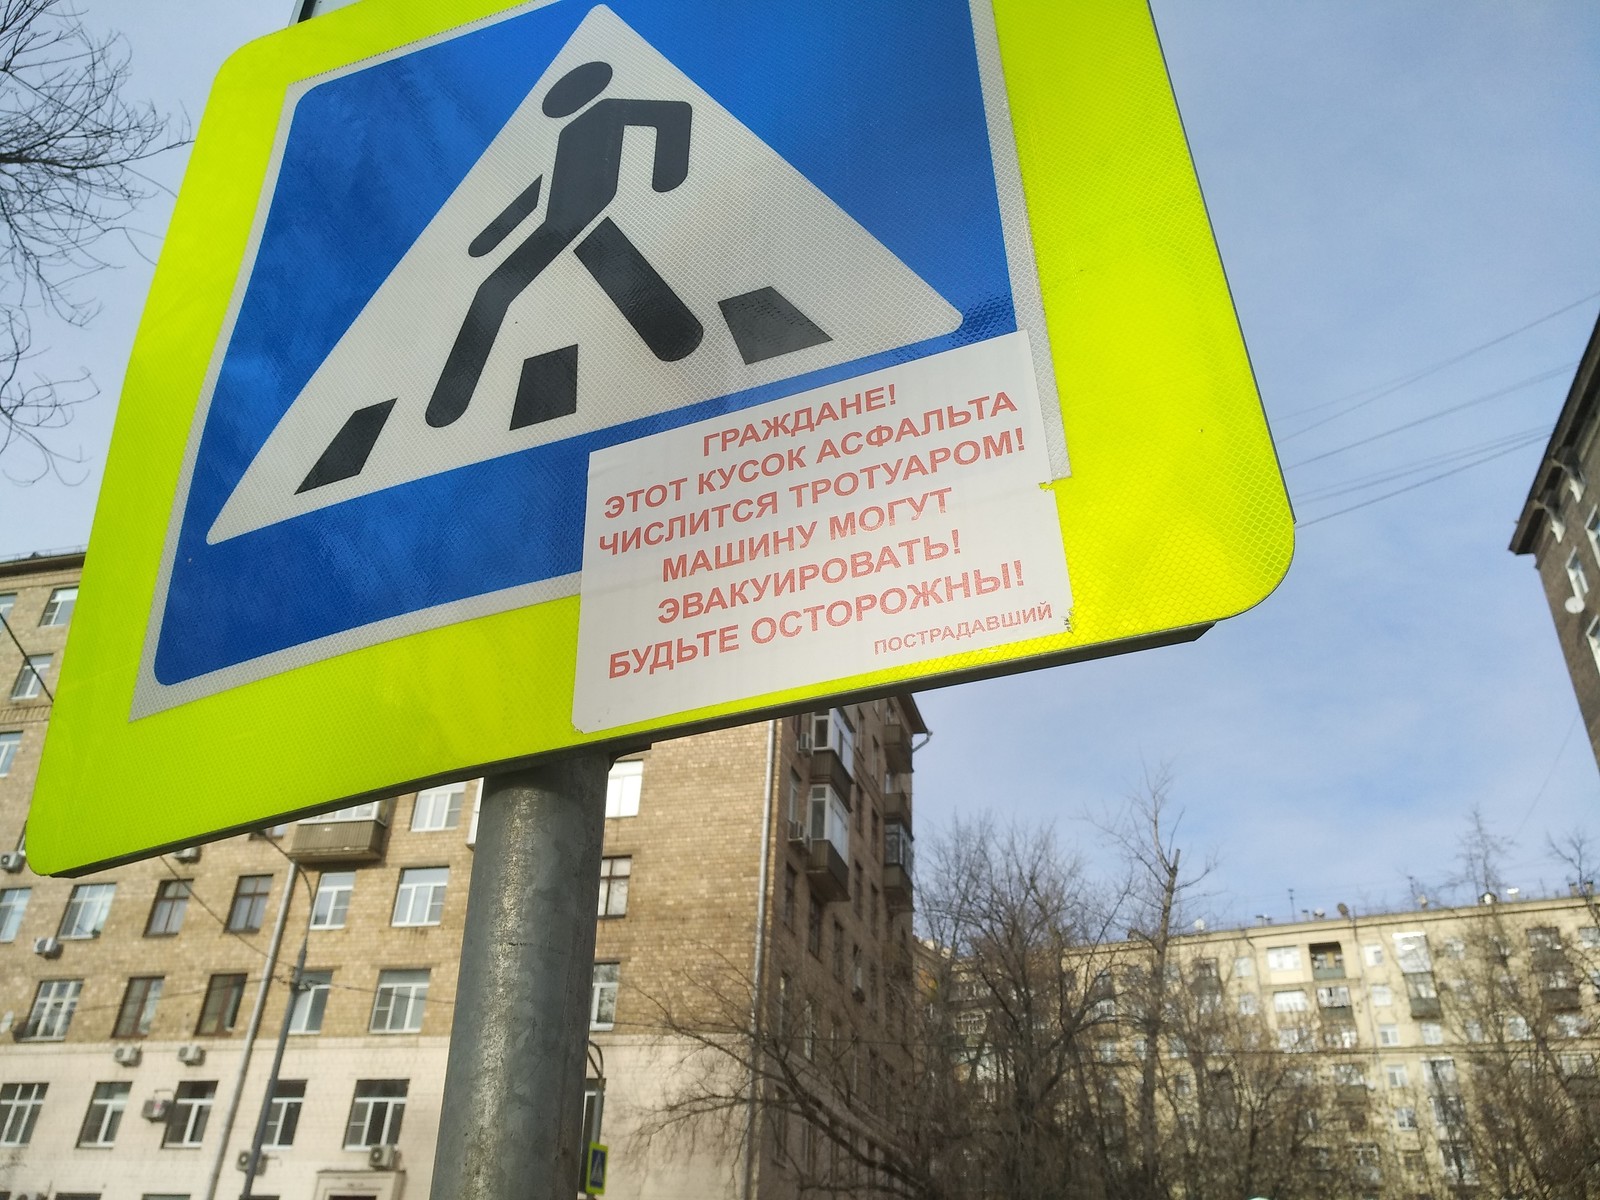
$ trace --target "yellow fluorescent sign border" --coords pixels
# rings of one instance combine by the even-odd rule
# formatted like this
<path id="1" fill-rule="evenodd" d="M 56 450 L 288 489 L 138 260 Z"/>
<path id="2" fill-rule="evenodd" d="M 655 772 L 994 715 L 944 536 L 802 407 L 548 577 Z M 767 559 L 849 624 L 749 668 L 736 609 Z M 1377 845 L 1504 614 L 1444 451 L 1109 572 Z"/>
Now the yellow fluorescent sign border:
<path id="1" fill-rule="evenodd" d="M 573 657 L 549 660 L 546 647 L 576 644 L 577 597 L 464 622 L 325 660 L 130 723 L 128 714 L 167 525 L 195 408 L 247 247 L 287 91 L 293 84 L 506 9 L 491 0 L 367 0 L 246 46 L 223 67 L 210 100 L 130 362 L 83 582 L 28 831 L 32 862 L 43 872 L 77 871 L 351 797 L 383 794 L 535 754 L 660 731 L 663 721 L 586 736 L 572 727 Z M 1073 476 L 1053 484 L 1074 598 L 1070 632 L 685 713 L 670 722 L 677 729 L 732 723 L 735 716 L 813 707 L 826 696 L 901 691 L 928 678 L 991 674 L 1184 636 L 1260 602 L 1282 578 L 1293 550 L 1292 517 L 1146 3 L 1136 0 L 1079 5 L 1042 0 L 995 0 L 994 12 Z"/>

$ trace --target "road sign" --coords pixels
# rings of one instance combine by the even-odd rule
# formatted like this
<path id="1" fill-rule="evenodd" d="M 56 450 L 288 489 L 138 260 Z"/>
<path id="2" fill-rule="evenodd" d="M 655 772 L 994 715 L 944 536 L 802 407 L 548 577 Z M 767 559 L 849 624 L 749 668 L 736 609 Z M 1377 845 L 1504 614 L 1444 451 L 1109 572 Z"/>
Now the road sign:
<path id="1" fill-rule="evenodd" d="M 869 0 L 839 6 L 705 0 L 557 0 L 506 7 L 491 0 L 367 0 L 245 47 L 218 77 L 135 346 L 29 831 L 35 863 L 67 870 L 530 756 L 944 679 L 996 673 L 1192 636 L 1264 597 L 1286 570 L 1292 539 L 1287 503 L 1145 5 Z"/>
<path id="2" fill-rule="evenodd" d="M 590 1142 L 587 1147 L 583 1189 L 586 1195 L 605 1195 L 606 1175 L 608 1161 L 608 1146 Z"/>

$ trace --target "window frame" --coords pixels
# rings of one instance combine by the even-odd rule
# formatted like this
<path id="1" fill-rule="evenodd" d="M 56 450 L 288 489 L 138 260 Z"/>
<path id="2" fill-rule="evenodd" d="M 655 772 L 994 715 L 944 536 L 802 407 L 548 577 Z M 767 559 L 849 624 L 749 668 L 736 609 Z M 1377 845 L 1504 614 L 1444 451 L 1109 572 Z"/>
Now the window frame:
<path id="1" fill-rule="evenodd" d="M 262 1148 L 276 1150 L 286 1149 L 293 1146 L 303 1108 L 307 1084 L 305 1079 L 278 1079 L 269 1103 Z"/>
<path id="2" fill-rule="evenodd" d="M 441 925 L 450 871 L 448 865 L 440 866 L 402 868 L 398 879 L 394 906 L 391 917 L 391 926 L 399 928 L 417 928 Z M 420 904 L 421 918 L 417 919 Z"/>
<path id="3" fill-rule="evenodd" d="M 368 1150 L 376 1146 L 397 1144 L 401 1133 L 408 1099 L 409 1079 L 358 1079 L 354 1086 L 350 1111 L 343 1140 L 343 1150 Z M 378 1140 L 372 1140 L 374 1115 L 381 1105 L 383 1112 Z M 352 1135 L 359 1131 L 360 1141 L 352 1140 Z"/>
<path id="4" fill-rule="evenodd" d="M 83 979 L 49 979 L 40 981 L 36 989 L 34 1001 L 19 1041 L 64 1041 L 69 1033 L 82 990 Z M 40 1032 L 48 1026 L 50 1032 Z"/>
<path id="5" fill-rule="evenodd" d="M 162 1141 L 162 1148 L 197 1148 L 202 1146 L 216 1098 L 217 1081 L 180 1081 L 176 1086 Z"/>
<path id="6" fill-rule="evenodd" d="M 264 927 L 267 906 L 271 893 L 273 876 L 269 874 L 247 874 L 238 877 L 225 924 L 225 931 L 229 933 L 257 933 Z"/>
<path id="7" fill-rule="evenodd" d="M 66 627 L 70 622 L 79 591 L 78 584 L 58 586 L 53 589 L 41 614 L 39 627 Z"/>
<path id="8" fill-rule="evenodd" d="M 8 730 L 0 733 L 0 778 L 8 776 L 16 757 L 19 752 L 23 732 L 19 730 Z"/>
<path id="9" fill-rule="evenodd" d="M 642 780 L 645 764 L 643 759 L 630 759 L 614 763 L 608 772 L 605 811 L 605 819 L 626 819 L 638 816 L 642 791 Z"/>
<path id="10" fill-rule="evenodd" d="M 422 790 L 417 793 L 413 805 L 411 832 L 443 832 L 459 828 L 461 815 L 464 808 L 467 784 L 464 780 L 454 783 Z M 422 821 L 424 814 L 429 819 Z"/>
<path id="11" fill-rule="evenodd" d="M 608 855 L 602 857 L 597 908 L 597 919 L 612 919 L 626 916 L 630 888 L 632 855 Z"/>
<path id="12" fill-rule="evenodd" d="M 324 871 L 320 873 L 313 901 L 309 928 L 319 930 L 344 929 L 356 879 L 355 870 L 342 871 Z M 325 909 L 324 904 L 325 894 L 329 898 Z M 349 883 L 335 882 L 347 879 Z"/>
<path id="13" fill-rule="evenodd" d="M 75 885 L 69 895 L 56 935 L 59 940 L 87 940 L 100 936 L 108 919 L 117 886 L 115 883 L 90 883 Z"/>
<path id="14" fill-rule="evenodd" d="M 10 692 L 10 700 L 18 703 L 34 700 L 45 694 L 43 678 L 52 667 L 54 658 L 52 653 L 26 655 Z"/>
<path id="15" fill-rule="evenodd" d="M 292 998 L 288 1034 L 295 1036 L 316 1036 L 322 1032 L 327 1002 L 331 994 L 333 970 L 306 970 L 301 973 L 301 987 Z"/>
<path id="16" fill-rule="evenodd" d="M 380 971 L 368 1028 L 369 1033 L 386 1035 L 420 1033 L 424 1026 L 427 997 L 431 981 L 431 971 L 427 968 L 393 968 Z M 397 1013 L 402 1023 L 396 1026 Z M 384 1023 L 380 1026 L 380 1012 Z"/>
<path id="17" fill-rule="evenodd" d="M 0 944 L 14 941 L 19 933 L 31 899 L 32 887 L 0 888 Z M 20 900 L 12 899 L 20 895 Z"/>
<path id="18" fill-rule="evenodd" d="M 1302 969 L 1300 947 L 1296 945 L 1271 947 L 1266 949 L 1267 967 L 1269 972 L 1293 971 Z"/>
<path id="19" fill-rule="evenodd" d="M 131 1091 L 131 1082 L 124 1081 L 96 1082 L 96 1084 L 80 1128 L 76 1145 L 80 1148 L 111 1148 L 115 1142 Z M 95 1137 L 90 1137 L 92 1124 L 96 1125 Z"/>
<path id="20" fill-rule="evenodd" d="M 154 1020 L 164 987 L 164 976 L 130 976 L 119 1005 L 111 1036 L 117 1040 L 147 1037 Z"/>
<path id="21" fill-rule="evenodd" d="M 595 962 L 592 967 L 591 982 L 590 1031 L 610 1030 L 614 1028 L 617 1001 L 620 988 L 620 962 L 613 960 Z"/>
<path id="22" fill-rule="evenodd" d="M 29 1145 L 49 1087 L 48 1082 L 26 1081 L 0 1085 L 0 1147 L 19 1147 Z M 30 1089 L 25 1097 L 22 1093 L 23 1089 Z"/>
<path id="23" fill-rule="evenodd" d="M 247 981 L 246 972 L 219 972 L 210 975 L 195 1030 L 195 1036 L 218 1037 L 230 1035 L 236 1027 Z"/>
<path id="24" fill-rule="evenodd" d="M 147 919 L 143 937 L 175 937 L 181 930 L 186 914 L 187 903 L 193 897 L 193 881 L 186 879 L 167 879 L 159 882 Z"/>

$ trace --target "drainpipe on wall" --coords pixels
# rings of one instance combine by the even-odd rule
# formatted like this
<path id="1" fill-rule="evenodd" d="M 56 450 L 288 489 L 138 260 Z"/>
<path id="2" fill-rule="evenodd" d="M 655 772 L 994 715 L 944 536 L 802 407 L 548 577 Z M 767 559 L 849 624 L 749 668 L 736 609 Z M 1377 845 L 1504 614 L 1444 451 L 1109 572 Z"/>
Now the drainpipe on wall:
<path id="1" fill-rule="evenodd" d="M 750 1200 L 752 1194 L 757 1136 L 757 1093 L 760 1075 L 759 1066 L 761 1051 L 765 934 L 772 820 L 776 789 L 775 776 L 778 720 L 768 721 L 764 804 L 761 830 L 753 972 L 753 992 L 751 1014 L 751 1060 L 746 1120 L 745 1151 L 742 1194 L 745 1200 Z"/>
<path id="2" fill-rule="evenodd" d="M 298 876 L 298 864 L 291 860 L 260 983 L 247 1028 L 231 1093 L 204 1193 L 205 1200 L 215 1200 L 216 1194 L 232 1131 L 239 1107 L 255 1040 L 258 1033 L 267 997 L 273 978 L 295 884 Z"/>

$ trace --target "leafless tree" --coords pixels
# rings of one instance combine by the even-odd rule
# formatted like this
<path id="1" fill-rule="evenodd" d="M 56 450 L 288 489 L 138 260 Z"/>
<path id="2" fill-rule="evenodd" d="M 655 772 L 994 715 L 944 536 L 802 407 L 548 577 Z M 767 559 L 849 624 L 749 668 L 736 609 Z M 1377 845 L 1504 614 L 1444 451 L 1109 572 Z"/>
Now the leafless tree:
<path id="1" fill-rule="evenodd" d="M 127 218 L 152 187 L 139 165 L 188 139 L 153 107 L 125 99 L 128 53 L 120 37 L 91 32 L 65 0 L 0 0 L 0 461 L 13 482 L 31 482 L 78 460 L 58 448 L 52 435 L 70 420 L 73 408 L 95 394 L 87 375 L 55 380 L 34 374 L 33 314 L 41 311 L 78 325 L 90 320 L 97 308 L 79 286 L 84 277 L 111 264 L 101 246 L 112 235 L 128 236 Z"/>

